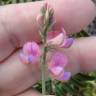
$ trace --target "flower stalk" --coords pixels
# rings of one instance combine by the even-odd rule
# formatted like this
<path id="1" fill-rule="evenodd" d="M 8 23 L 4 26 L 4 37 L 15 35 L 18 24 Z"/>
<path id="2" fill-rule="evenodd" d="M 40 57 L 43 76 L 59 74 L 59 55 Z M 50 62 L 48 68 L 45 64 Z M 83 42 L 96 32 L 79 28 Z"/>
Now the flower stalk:
<path id="1" fill-rule="evenodd" d="M 43 46 L 41 47 L 43 47 L 41 59 L 41 63 L 42 73 L 42 94 L 43 96 L 46 95 L 46 70 L 47 72 L 46 64 L 47 50 L 46 42 L 47 44 L 46 40 L 47 42 L 46 37 L 48 35 L 44 34 L 45 35 L 41 37 L 45 37 L 41 40 L 43 41 Z M 46 32 L 47 31 L 43 32 L 46 33 Z"/>
<path id="2" fill-rule="evenodd" d="M 46 82 L 47 68 L 47 64 L 46 60 L 47 54 L 47 47 L 48 49 L 47 42 L 47 32 L 50 32 L 48 31 L 52 29 L 53 19 L 53 11 L 49 6 L 47 3 L 41 8 L 41 13 L 42 13 L 40 18 L 38 18 L 39 23 L 42 22 L 41 26 L 40 27 L 41 31 L 40 29 L 40 34 L 42 41 L 42 50 L 43 48 L 42 52 L 41 59 L 40 65 L 41 63 L 42 75 L 42 95 L 45 96 L 46 94 Z M 42 18 L 44 19 L 41 19 Z"/>
<path id="3" fill-rule="evenodd" d="M 41 60 L 41 64 L 42 72 L 42 94 L 43 96 L 46 95 L 46 69 L 47 71 L 46 64 L 46 59 L 47 51 L 47 47 L 45 45 L 43 48 L 43 52 Z"/>

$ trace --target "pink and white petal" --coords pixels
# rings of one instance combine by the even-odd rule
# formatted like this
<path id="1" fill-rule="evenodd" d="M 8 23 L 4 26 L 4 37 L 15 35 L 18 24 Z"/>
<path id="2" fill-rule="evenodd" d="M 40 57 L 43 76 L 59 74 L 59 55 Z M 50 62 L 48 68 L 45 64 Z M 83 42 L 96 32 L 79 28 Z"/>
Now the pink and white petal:
<path id="1" fill-rule="evenodd" d="M 68 38 L 67 33 L 63 27 L 61 30 L 64 35 L 64 39 Z"/>
<path id="2" fill-rule="evenodd" d="M 64 72 L 62 75 L 56 78 L 58 80 L 64 82 L 64 81 L 68 81 L 71 77 L 71 72 Z"/>
<path id="3" fill-rule="evenodd" d="M 58 76 L 59 75 L 63 72 L 64 72 L 64 68 L 60 66 L 56 66 L 54 67 L 49 69 L 50 73 L 54 76 Z"/>
<path id="4" fill-rule="evenodd" d="M 62 42 L 64 43 L 59 46 L 62 48 L 68 48 L 73 44 L 74 40 L 73 38 L 68 38 L 64 40 L 66 41 Z"/>
<path id="5" fill-rule="evenodd" d="M 55 37 L 54 38 L 47 41 L 48 45 L 61 45 L 63 43 L 64 39 L 64 35 L 65 34 L 61 33 Z"/>
<path id="6" fill-rule="evenodd" d="M 29 64 L 28 56 L 25 56 L 22 52 L 21 54 L 20 52 L 19 57 L 22 63 L 27 64 Z"/>

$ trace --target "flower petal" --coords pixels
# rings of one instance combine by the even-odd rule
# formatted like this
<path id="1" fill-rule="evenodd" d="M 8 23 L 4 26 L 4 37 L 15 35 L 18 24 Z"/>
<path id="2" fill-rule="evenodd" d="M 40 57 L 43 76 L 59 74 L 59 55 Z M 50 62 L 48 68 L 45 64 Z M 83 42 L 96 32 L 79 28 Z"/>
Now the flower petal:
<path id="1" fill-rule="evenodd" d="M 48 63 L 48 67 L 51 68 L 58 66 L 63 67 L 63 68 L 67 65 L 68 61 L 67 57 L 64 53 L 58 52 L 54 53 L 53 52 L 50 62 Z"/>
<path id="2" fill-rule="evenodd" d="M 19 56 L 21 61 L 25 64 L 29 64 L 28 56 L 26 56 L 22 53 L 21 52 Z"/>
<path id="3" fill-rule="evenodd" d="M 49 44 L 47 45 L 62 45 L 64 41 L 65 41 L 67 37 L 66 32 L 63 27 L 61 33 L 60 31 L 56 31 L 48 32 L 48 39 L 49 39 L 47 43 Z M 57 33 L 57 37 L 56 35 Z M 58 35 L 58 33 L 59 33 L 59 34 Z M 55 36 L 55 37 L 54 38 L 54 36 Z M 53 37 L 53 38 L 52 39 L 52 37 Z"/>
<path id="4" fill-rule="evenodd" d="M 67 36 L 66 32 L 64 28 L 62 28 L 62 32 L 64 35 L 65 40 L 67 37 Z"/>
<path id="5" fill-rule="evenodd" d="M 74 40 L 73 38 L 67 38 L 63 43 L 63 45 L 62 43 L 60 47 L 64 48 L 68 48 L 73 44 Z"/>
<path id="6" fill-rule="evenodd" d="M 23 63 L 30 64 L 28 63 L 32 64 L 36 63 L 38 61 L 41 54 L 41 52 L 40 48 L 38 44 L 34 42 L 30 42 L 26 43 L 23 47 L 23 49 L 21 53 L 20 54 L 20 58 Z"/>
<path id="7" fill-rule="evenodd" d="M 48 45 L 61 45 L 63 43 L 64 39 L 64 35 L 65 34 L 61 33 L 52 39 L 47 41 Z"/>
<path id="8" fill-rule="evenodd" d="M 64 70 L 63 67 L 59 66 L 56 66 L 48 70 L 50 71 L 52 75 L 56 76 L 60 75 L 63 71 Z"/>
<path id="9" fill-rule="evenodd" d="M 49 33 L 48 31 L 47 38 L 48 40 L 52 40 L 50 39 L 54 38 L 60 34 L 60 32 L 58 31 L 50 31 Z"/>
<path id="10" fill-rule="evenodd" d="M 35 57 L 31 55 L 26 55 L 22 53 L 20 53 L 20 57 L 19 55 L 21 61 L 25 64 L 35 64 L 37 61 L 38 63 L 39 57 Z"/>
<path id="11" fill-rule="evenodd" d="M 26 56 L 27 55 L 40 56 L 41 52 L 40 53 L 40 48 L 38 44 L 34 42 L 29 42 L 25 44 L 23 48 L 23 52 Z"/>
<path id="12" fill-rule="evenodd" d="M 37 61 L 38 63 L 39 57 L 36 57 L 32 55 L 29 55 L 28 58 L 28 62 L 29 60 L 30 64 L 35 64 Z"/>
<path id="13" fill-rule="evenodd" d="M 29 55 L 31 53 L 32 49 L 31 46 L 32 48 L 32 44 L 33 43 L 29 42 L 25 44 L 24 43 L 23 49 L 23 53 L 27 55 Z"/>
<path id="14" fill-rule="evenodd" d="M 39 26 L 42 26 L 44 18 L 45 17 L 41 14 L 39 14 L 36 19 L 37 22 Z"/>
<path id="15" fill-rule="evenodd" d="M 71 77 L 71 72 L 65 72 L 59 77 L 57 77 L 57 80 L 62 81 L 68 81 Z"/>

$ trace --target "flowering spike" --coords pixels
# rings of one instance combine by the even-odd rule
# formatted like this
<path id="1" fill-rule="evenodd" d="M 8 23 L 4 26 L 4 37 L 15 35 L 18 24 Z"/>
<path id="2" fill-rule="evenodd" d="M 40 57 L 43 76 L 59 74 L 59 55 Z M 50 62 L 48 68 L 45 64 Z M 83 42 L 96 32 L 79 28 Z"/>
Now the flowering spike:
<path id="1" fill-rule="evenodd" d="M 47 9 L 48 4 L 46 2 L 41 9 L 42 16 L 43 15 L 44 15 Z"/>
<path id="2" fill-rule="evenodd" d="M 39 24 L 40 29 L 39 33 L 41 37 L 42 41 L 42 55 L 41 52 L 39 45 L 35 42 L 30 42 L 26 43 L 23 47 L 23 49 L 20 54 L 20 58 L 23 63 L 28 64 L 36 64 L 39 60 L 40 56 L 41 57 L 40 64 L 41 64 L 42 74 L 42 92 L 43 96 L 47 95 L 46 94 L 46 85 L 45 87 L 46 79 L 46 71 L 47 55 L 48 51 L 52 48 L 54 50 L 55 50 L 53 54 L 52 55 L 51 60 L 49 57 L 48 63 L 49 61 L 48 65 L 48 69 L 52 76 L 56 79 L 60 81 L 65 81 L 69 80 L 69 79 L 71 76 L 71 72 L 65 72 L 64 69 L 68 63 L 68 61 L 67 56 L 63 53 L 59 52 L 59 48 L 63 47 L 66 48 L 70 47 L 72 45 L 73 41 L 73 39 L 72 38 L 68 38 L 66 34 L 66 32 L 63 27 L 61 30 L 61 32 L 57 31 L 53 31 L 52 32 L 52 28 L 55 22 L 55 19 L 53 18 L 54 14 L 54 10 L 51 6 L 46 3 L 45 3 L 43 7 L 41 8 L 41 12 L 37 17 L 36 19 Z M 48 35 L 48 34 L 51 30 L 54 37 L 55 36 L 57 37 L 51 38 L 49 41 L 48 38 L 47 39 Z M 58 35 L 54 35 L 55 32 L 59 33 Z M 58 48 L 58 53 L 56 49 Z"/>

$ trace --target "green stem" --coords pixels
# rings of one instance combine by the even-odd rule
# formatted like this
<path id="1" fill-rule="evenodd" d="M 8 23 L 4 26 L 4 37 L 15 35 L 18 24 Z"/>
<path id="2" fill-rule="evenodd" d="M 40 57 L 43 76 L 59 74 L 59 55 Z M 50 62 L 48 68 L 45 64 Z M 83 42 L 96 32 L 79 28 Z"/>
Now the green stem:
<path id="1" fill-rule="evenodd" d="M 43 44 L 43 52 L 41 60 L 42 73 L 42 95 L 45 96 L 46 94 L 46 74 L 47 76 L 46 71 L 46 62 L 47 52 L 46 39 L 46 35 L 45 33 Z"/>
<path id="2" fill-rule="evenodd" d="M 45 95 L 46 95 L 46 56 L 47 50 L 46 52 L 46 47 L 44 47 L 43 50 L 42 63 L 42 94 Z"/>
<path id="3" fill-rule="evenodd" d="M 45 64 L 47 64 L 46 60 L 47 54 L 47 44 L 46 46 L 47 42 L 47 32 L 50 25 L 49 22 L 49 17 L 48 19 L 43 27 L 43 30 L 41 30 L 41 34 L 40 32 L 43 44 L 43 51 L 41 60 L 42 74 L 42 95 L 45 96 L 46 94 L 46 77 L 47 73 L 46 75 L 47 71 L 47 65 Z"/>

